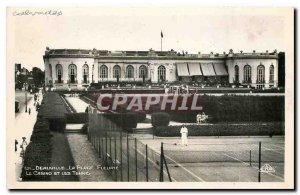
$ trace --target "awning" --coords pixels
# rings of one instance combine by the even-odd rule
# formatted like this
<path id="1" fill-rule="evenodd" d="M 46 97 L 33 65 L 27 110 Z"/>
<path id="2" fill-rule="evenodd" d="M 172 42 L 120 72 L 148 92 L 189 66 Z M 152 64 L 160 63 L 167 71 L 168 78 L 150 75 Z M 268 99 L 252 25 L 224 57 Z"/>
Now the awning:
<path id="1" fill-rule="evenodd" d="M 177 68 L 178 76 L 190 76 L 187 66 L 187 63 L 177 63 Z"/>
<path id="2" fill-rule="evenodd" d="M 204 76 L 215 76 L 214 68 L 213 67 L 212 63 L 201 63 L 201 67 L 203 75 Z"/>
<path id="3" fill-rule="evenodd" d="M 215 64 L 215 62 L 213 65 L 215 69 L 216 75 L 219 76 L 224 76 L 228 75 L 228 73 L 225 67 L 225 64 L 219 63 Z"/>
<path id="4" fill-rule="evenodd" d="M 190 76 L 195 76 L 202 75 L 200 67 L 200 63 L 188 63 L 189 70 L 190 74 Z"/>

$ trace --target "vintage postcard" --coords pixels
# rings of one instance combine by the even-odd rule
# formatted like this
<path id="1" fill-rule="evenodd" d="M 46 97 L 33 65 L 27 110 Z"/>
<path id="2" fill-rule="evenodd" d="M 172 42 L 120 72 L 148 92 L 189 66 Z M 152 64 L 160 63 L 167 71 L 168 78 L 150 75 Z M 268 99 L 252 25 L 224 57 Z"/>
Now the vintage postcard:
<path id="1" fill-rule="evenodd" d="M 82 8 L 52 7 L 7 7 L 7 127 L 6 131 L 7 161 L 7 185 L 9 189 L 294 189 L 295 168 L 294 141 L 294 9 L 279 7 L 196 7 L 191 6 L 157 7 L 86 7 Z"/>

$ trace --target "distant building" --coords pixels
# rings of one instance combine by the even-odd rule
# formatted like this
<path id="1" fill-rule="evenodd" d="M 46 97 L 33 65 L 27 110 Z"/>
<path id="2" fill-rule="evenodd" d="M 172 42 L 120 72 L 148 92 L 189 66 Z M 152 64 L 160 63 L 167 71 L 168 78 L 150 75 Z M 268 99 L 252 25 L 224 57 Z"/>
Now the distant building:
<path id="1" fill-rule="evenodd" d="M 20 71 L 21 71 L 21 64 L 15 63 L 15 72 Z"/>
<path id="2" fill-rule="evenodd" d="M 211 52 L 210 54 L 199 54 L 178 53 L 175 51 L 155 51 L 151 49 L 148 51 L 110 51 L 106 50 L 60 49 L 51 49 L 47 48 L 44 55 L 45 73 L 45 82 L 46 86 L 52 85 L 57 88 L 83 88 L 87 87 L 92 83 L 123 82 L 132 82 L 173 83 L 177 81 L 202 83 L 205 85 L 212 82 L 234 84 L 248 85 L 257 88 L 269 88 L 278 86 L 278 54 L 276 50 L 272 52 L 260 52 L 242 53 L 244 52 L 235 53 L 231 50 L 227 53 L 220 54 Z"/>

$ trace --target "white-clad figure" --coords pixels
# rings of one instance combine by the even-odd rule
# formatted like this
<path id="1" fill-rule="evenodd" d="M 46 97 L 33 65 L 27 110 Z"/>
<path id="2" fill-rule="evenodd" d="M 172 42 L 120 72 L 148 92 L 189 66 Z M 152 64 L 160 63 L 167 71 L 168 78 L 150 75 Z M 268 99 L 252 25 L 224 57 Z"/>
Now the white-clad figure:
<path id="1" fill-rule="evenodd" d="M 196 117 L 197 124 L 200 124 L 201 122 L 201 118 L 202 116 L 199 112 Z"/>
<path id="2" fill-rule="evenodd" d="M 187 139 L 188 133 L 188 129 L 184 126 L 182 126 L 180 133 L 181 133 L 181 137 L 182 145 L 186 145 L 186 147 L 188 143 Z"/>

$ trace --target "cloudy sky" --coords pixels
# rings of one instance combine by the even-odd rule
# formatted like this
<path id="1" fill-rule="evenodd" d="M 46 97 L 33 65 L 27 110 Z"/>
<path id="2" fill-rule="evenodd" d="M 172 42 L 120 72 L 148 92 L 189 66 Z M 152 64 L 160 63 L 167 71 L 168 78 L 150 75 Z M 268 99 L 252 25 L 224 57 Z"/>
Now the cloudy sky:
<path id="1" fill-rule="evenodd" d="M 57 10 L 62 12 L 62 16 L 13 16 L 26 10 L 35 11 L 44 11 L 51 10 L 48 8 L 11 8 L 7 10 L 7 54 L 9 59 L 8 63 L 20 63 L 24 66 L 30 69 L 35 66 L 39 67 L 43 69 L 43 56 L 46 47 L 60 49 L 69 48 L 118 50 L 147 50 L 151 48 L 155 50 L 160 50 L 160 33 L 162 29 L 164 35 L 163 42 L 163 50 L 189 51 L 187 53 L 209 53 L 212 51 L 218 53 L 228 52 L 231 48 L 236 52 L 243 50 L 244 52 L 261 51 L 267 50 L 272 51 L 275 49 L 281 51 L 285 50 L 284 38 L 286 18 L 284 16 L 285 10 L 278 9 L 230 8 L 203 8 L 181 7 L 152 7 L 132 8 L 128 7 L 118 8 L 90 8 L 51 8 L 53 11 Z"/>

